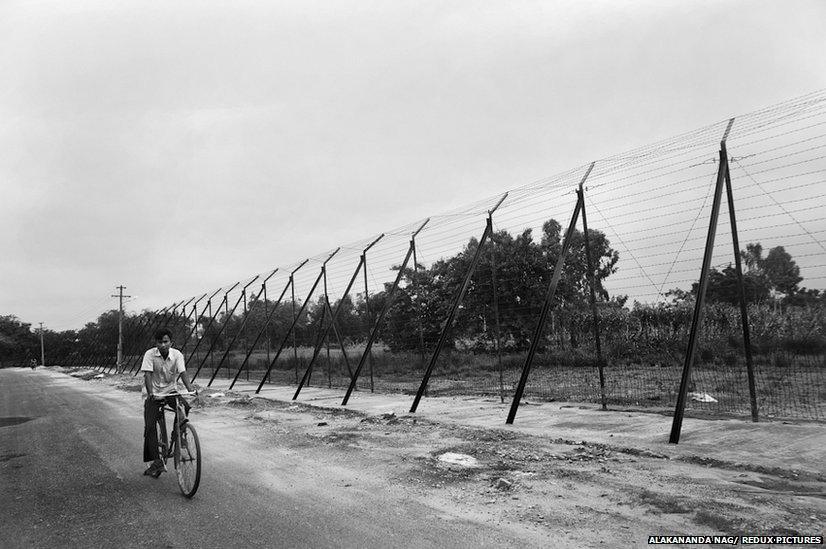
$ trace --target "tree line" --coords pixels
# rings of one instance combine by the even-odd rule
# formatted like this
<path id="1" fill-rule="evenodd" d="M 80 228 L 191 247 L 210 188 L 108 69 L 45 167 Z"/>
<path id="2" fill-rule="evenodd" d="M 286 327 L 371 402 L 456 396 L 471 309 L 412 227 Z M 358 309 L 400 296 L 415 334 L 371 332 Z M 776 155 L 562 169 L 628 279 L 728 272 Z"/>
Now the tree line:
<path id="1" fill-rule="evenodd" d="M 562 248 L 562 226 L 553 218 L 544 223 L 537 239 L 530 228 L 515 235 L 503 230 L 493 232 L 483 250 L 454 323 L 448 332 L 447 347 L 479 352 L 520 352 L 528 348 L 555 264 Z M 235 339 L 235 349 L 287 346 L 314 346 L 319 333 L 331 320 L 323 295 L 315 298 L 294 322 L 294 311 L 301 309 L 301 303 L 249 300 L 247 315 L 219 313 L 213 321 L 207 316 L 187 320 L 179 314 L 168 316 L 165 323 L 174 328 L 177 346 L 195 347 L 223 350 Z M 379 339 L 390 351 L 399 352 L 434 348 L 452 303 L 463 282 L 480 242 L 472 237 L 458 253 L 430 264 L 406 267 L 380 330 Z M 609 295 L 604 282 L 616 272 L 620 256 L 600 230 L 588 229 L 596 298 L 604 338 L 622 348 L 622 341 L 653 341 L 666 335 L 678 347 L 683 340 L 699 284 L 695 283 L 689 290 L 673 289 L 666 294 L 671 302 L 627 306 L 627 295 Z M 823 314 L 826 292 L 801 288 L 800 268 L 781 245 L 764 252 L 760 243 L 750 243 L 742 253 L 746 297 L 754 312 L 756 325 L 765 320 L 765 305 L 786 307 L 787 314 L 809 316 L 807 336 L 811 341 L 824 340 Z M 584 233 L 575 229 L 541 348 L 574 349 L 593 344 L 593 326 Z M 114 356 L 118 330 L 117 310 L 105 312 L 79 330 L 43 331 L 48 356 L 60 359 L 89 356 L 108 346 Z M 339 309 L 337 331 L 346 346 L 365 341 L 391 290 L 390 282 L 380 291 L 366 297 L 362 292 L 329 302 L 332 310 Z M 39 357 L 39 338 L 30 325 L 11 315 L 0 317 L 0 361 Z M 710 270 L 707 299 L 713 313 L 707 314 L 707 323 L 731 317 L 729 309 L 739 304 L 736 271 L 731 265 L 721 270 Z M 136 328 L 150 321 L 153 313 L 146 311 L 125 316 L 124 345 L 126 355 L 138 353 L 152 345 L 151 335 Z M 334 346 L 338 344 L 331 330 L 329 340 Z M 706 330 L 722 330 L 720 323 Z M 296 328 L 287 336 L 287 329 L 294 324 Z"/>

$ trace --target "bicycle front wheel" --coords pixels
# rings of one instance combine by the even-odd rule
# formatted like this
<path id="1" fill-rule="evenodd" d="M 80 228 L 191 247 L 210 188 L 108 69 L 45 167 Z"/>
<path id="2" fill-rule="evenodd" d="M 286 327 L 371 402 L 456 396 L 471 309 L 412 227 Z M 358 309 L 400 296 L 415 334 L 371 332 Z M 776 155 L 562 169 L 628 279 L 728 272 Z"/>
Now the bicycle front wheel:
<path id="1" fill-rule="evenodd" d="M 199 440 L 196 431 L 192 425 L 186 423 L 181 426 L 180 432 L 177 437 L 178 449 L 180 456 L 176 471 L 180 489 L 183 495 L 188 498 L 193 497 L 199 486 L 201 470 L 201 456 Z"/>

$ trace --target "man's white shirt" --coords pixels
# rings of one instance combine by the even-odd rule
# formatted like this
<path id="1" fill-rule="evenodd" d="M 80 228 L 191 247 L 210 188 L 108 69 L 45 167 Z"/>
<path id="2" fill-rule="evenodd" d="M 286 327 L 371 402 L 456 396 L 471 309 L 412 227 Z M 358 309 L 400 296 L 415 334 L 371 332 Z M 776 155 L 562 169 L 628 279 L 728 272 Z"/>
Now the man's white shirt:
<path id="1" fill-rule="evenodd" d="M 178 349 L 170 348 L 166 359 L 163 358 L 157 347 L 147 350 L 144 354 L 141 369 L 144 372 L 152 372 L 151 380 L 153 395 L 156 397 L 162 397 L 178 390 L 178 385 L 177 380 L 179 375 L 186 372 L 183 355 Z M 145 385 L 143 385 L 142 392 L 143 397 L 147 399 L 147 394 Z"/>

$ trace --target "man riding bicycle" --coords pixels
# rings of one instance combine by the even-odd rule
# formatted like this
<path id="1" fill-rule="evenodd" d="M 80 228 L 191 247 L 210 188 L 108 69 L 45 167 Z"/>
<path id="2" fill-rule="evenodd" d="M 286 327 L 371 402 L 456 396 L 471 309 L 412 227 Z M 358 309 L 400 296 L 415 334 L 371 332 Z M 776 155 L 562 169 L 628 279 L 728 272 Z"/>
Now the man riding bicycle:
<path id="1" fill-rule="evenodd" d="M 152 462 L 143 474 L 158 478 L 166 469 L 163 459 L 158 453 L 157 419 L 163 412 L 164 403 L 168 402 L 175 407 L 175 397 L 169 395 L 177 393 L 178 389 L 177 379 L 180 378 L 187 390 L 191 392 L 196 392 L 187 377 L 183 354 L 172 346 L 172 334 L 169 329 L 163 328 L 156 331 L 154 335 L 156 346 L 146 351 L 143 357 L 141 369 L 144 374 L 144 385 L 142 391 L 144 398 L 144 462 Z M 189 406 L 185 403 L 187 415 Z"/>

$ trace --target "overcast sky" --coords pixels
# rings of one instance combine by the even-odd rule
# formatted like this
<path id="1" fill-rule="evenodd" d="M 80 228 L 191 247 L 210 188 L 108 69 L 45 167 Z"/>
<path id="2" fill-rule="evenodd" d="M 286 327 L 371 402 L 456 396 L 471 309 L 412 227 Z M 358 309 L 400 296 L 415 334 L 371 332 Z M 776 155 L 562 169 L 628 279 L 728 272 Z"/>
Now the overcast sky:
<path id="1" fill-rule="evenodd" d="M 541 1 L 286 1 L 4 1 L 0 3 L 0 312 L 56 329 L 78 328 L 98 314 L 117 284 L 126 284 L 131 309 L 154 308 L 222 285 L 583 164 L 602 157 L 826 87 L 826 1 Z"/>

